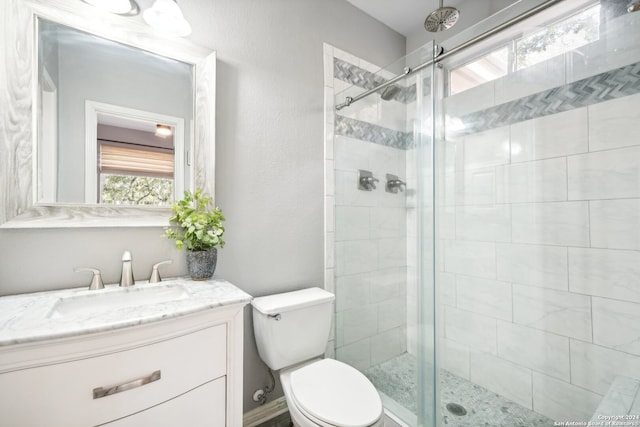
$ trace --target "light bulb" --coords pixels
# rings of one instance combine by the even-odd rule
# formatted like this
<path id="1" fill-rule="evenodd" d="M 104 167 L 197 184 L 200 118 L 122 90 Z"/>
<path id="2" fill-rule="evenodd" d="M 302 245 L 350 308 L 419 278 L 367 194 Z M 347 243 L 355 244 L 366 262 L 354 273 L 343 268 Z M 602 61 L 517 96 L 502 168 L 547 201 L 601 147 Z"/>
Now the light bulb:
<path id="1" fill-rule="evenodd" d="M 191 33 L 191 26 L 185 19 L 179 7 L 175 1 L 171 0 L 156 0 L 152 7 L 144 11 L 143 15 L 144 21 L 153 28 L 161 32 L 171 35 L 184 37 Z"/>

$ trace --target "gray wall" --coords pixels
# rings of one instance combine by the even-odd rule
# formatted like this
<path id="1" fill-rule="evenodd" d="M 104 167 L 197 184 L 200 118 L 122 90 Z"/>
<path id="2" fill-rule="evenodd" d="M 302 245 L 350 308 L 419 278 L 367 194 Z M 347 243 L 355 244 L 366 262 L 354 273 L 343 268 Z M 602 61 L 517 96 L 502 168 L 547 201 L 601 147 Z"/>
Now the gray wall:
<path id="1" fill-rule="evenodd" d="M 193 27 L 192 41 L 218 51 L 217 77 L 216 200 L 227 216 L 227 245 L 220 253 L 217 273 L 251 294 L 258 296 L 323 284 L 323 41 L 375 63 L 386 64 L 404 55 L 405 38 L 341 0 L 186 0 L 179 4 Z M 134 255 L 134 273 L 141 278 L 148 278 L 153 261 L 172 258 L 176 261 L 164 276 L 184 273 L 183 255 L 173 250 L 172 243 L 162 238 L 162 229 L 71 230 L 0 230 L 0 295 L 85 285 L 89 278 L 71 272 L 75 266 L 93 266 L 102 268 L 106 282 L 118 281 L 121 251 L 128 248 Z M 257 356 L 250 314 L 247 309 L 245 335 L 245 412 L 256 406 L 251 400 L 252 391 L 268 382 L 267 370 Z M 143 9 L 152 1 L 138 1 Z"/>

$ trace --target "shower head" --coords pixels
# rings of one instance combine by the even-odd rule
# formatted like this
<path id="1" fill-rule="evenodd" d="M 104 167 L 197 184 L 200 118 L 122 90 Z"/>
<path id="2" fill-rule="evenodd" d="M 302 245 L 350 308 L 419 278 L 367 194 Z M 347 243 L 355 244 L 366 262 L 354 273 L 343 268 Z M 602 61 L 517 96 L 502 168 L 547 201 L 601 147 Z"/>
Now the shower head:
<path id="1" fill-rule="evenodd" d="M 394 85 L 390 85 L 390 86 L 385 87 L 382 91 L 380 95 L 381 99 L 387 101 L 394 98 L 400 91 L 402 89 L 398 86 Z"/>
<path id="2" fill-rule="evenodd" d="M 443 0 L 440 0 L 440 7 L 428 15 L 424 23 L 425 29 L 430 32 L 436 32 L 443 31 L 450 28 L 455 25 L 459 18 L 460 14 L 456 8 L 450 7 L 443 7 Z"/>
<path id="3" fill-rule="evenodd" d="M 633 12 L 640 11 L 640 0 L 632 0 L 627 6 L 627 10 L 629 13 Z"/>

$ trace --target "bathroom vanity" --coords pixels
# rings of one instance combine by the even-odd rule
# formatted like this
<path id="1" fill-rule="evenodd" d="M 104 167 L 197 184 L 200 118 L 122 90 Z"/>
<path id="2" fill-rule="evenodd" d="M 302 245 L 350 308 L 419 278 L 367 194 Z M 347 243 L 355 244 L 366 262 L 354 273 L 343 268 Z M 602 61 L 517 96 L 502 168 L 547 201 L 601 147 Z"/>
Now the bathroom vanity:
<path id="1" fill-rule="evenodd" d="M 215 279 L 203 282 L 181 279 L 167 280 L 157 284 L 141 284 L 127 288 L 108 286 L 102 290 L 72 289 L 2 297 L 0 304 L 0 424 L 10 426 L 166 426 L 242 426 L 242 389 L 243 307 L 251 300 L 250 296 L 226 281 Z"/>

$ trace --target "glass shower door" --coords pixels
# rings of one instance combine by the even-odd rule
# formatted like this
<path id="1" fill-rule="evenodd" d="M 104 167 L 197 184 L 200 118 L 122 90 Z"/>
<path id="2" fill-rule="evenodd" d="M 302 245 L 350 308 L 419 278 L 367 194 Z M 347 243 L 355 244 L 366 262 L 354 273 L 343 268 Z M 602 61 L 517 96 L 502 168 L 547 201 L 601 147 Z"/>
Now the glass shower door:
<path id="1" fill-rule="evenodd" d="M 437 194 L 438 289 L 437 310 L 442 313 L 443 328 L 438 328 L 441 425 L 452 426 L 553 426 L 555 422 L 589 422 L 615 381 L 640 381 L 640 294 L 638 288 L 640 257 L 640 141 L 637 123 L 640 100 L 640 13 L 626 13 L 623 2 L 592 2 L 566 1 L 519 25 L 517 38 L 505 33 L 446 59 L 442 72 L 445 92 L 437 107 L 444 125 L 436 176 L 441 176 Z"/>

